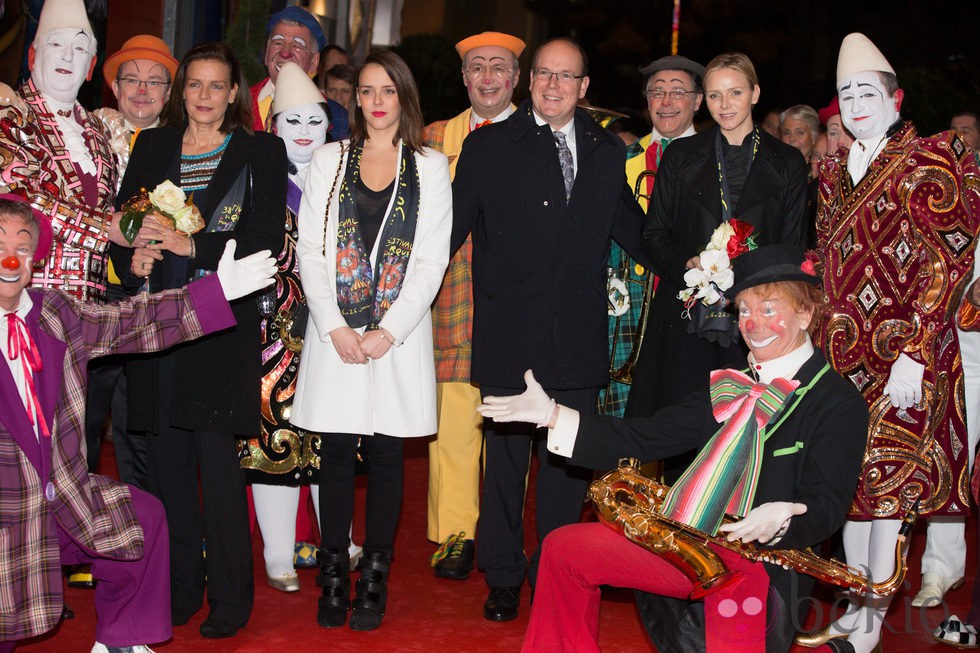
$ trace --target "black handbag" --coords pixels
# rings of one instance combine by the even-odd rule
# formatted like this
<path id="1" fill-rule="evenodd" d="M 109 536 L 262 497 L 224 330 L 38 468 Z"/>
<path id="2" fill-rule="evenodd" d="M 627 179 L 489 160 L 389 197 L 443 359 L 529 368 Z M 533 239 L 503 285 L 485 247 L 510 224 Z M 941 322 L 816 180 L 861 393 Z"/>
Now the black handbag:
<path id="1" fill-rule="evenodd" d="M 700 301 L 695 302 L 690 311 L 690 319 L 688 323 L 688 332 L 724 347 L 730 346 L 732 342 L 736 341 L 739 335 L 736 318 L 730 310 L 731 302 L 724 297 L 713 304 L 707 305 Z"/>

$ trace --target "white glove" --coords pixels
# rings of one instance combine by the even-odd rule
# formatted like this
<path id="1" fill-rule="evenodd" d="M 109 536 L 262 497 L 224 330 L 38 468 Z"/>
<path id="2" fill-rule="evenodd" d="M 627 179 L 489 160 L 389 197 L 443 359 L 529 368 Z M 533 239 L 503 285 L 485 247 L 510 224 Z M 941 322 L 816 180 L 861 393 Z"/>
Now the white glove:
<path id="1" fill-rule="evenodd" d="M 226 244 L 222 257 L 219 261 L 216 273 L 221 285 L 226 300 L 231 301 L 266 287 L 272 283 L 276 268 L 276 261 L 271 255 L 270 250 L 264 250 L 235 261 L 234 255 L 237 247 L 236 240 L 229 240 Z"/>
<path id="2" fill-rule="evenodd" d="M 477 409 L 480 414 L 497 422 L 528 422 L 540 427 L 547 426 L 554 412 L 556 401 L 548 396 L 541 385 L 535 379 L 533 373 L 530 369 L 525 372 L 524 377 L 527 388 L 522 394 L 504 397 L 489 396 L 485 397 L 482 404 Z"/>
<path id="3" fill-rule="evenodd" d="M 883 394 L 888 395 L 892 406 L 904 410 L 920 402 L 922 398 L 922 381 L 925 367 L 904 354 L 900 354 L 891 367 L 889 378 L 883 390 Z"/>
<path id="4" fill-rule="evenodd" d="M 788 528 L 788 523 L 793 516 L 804 514 L 807 510 L 806 504 L 787 502 L 769 502 L 753 508 L 744 518 L 737 522 L 723 525 L 719 527 L 720 532 L 728 533 L 727 540 L 731 541 L 740 540 L 746 543 L 757 541 L 761 544 L 766 543 L 785 532 L 784 524 Z"/>

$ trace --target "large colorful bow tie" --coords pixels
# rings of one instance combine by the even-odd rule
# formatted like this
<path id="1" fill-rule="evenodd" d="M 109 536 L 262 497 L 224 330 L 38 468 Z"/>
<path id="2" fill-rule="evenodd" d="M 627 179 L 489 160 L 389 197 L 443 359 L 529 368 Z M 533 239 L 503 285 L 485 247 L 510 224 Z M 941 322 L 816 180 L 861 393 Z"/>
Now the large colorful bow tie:
<path id="1" fill-rule="evenodd" d="M 7 353 L 10 360 L 15 361 L 20 360 L 26 384 L 28 397 L 25 406 L 30 423 L 45 437 L 50 437 L 50 432 L 42 411 L 40 402 L 35 385 L 34 374 L 42 370 L 42 363 L 39 352 L 31 336 L 23 319 L 13 313 L 6 313 L 8 333 L 7 344 Z"/>
<path id="2" fill-rule="evenodd" d="M 764 428 L 783 408 L 800 382 L 778 378 L 769 384 L 759 383 L 740 371 L 726 369 L 713 371 L 710 376 L 713 413 L 716 420 L 723 423 L 667 495 L 664 502 L 663 513 L 669 517 L 715 536 L 726 512 L 742 516 L 752 508 L 763 458 Z"/>

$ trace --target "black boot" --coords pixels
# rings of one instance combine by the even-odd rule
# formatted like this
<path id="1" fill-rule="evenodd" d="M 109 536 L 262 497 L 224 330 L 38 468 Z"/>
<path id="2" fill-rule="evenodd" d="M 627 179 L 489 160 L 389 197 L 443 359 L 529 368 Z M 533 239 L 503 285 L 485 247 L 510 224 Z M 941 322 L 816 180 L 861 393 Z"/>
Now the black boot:
<path id="1" fill-rule="evenodd" d="M 343 626 L 347 618 L 347 614 L 350 607 L 350 582 L 349 557 L 346 551 L 334 550 L 319 550 L 317 556 L 320 572 L 316 579 L 317 585 L 322 588 L 322 594 L 318 601 L 317 621 L 320 626 L 326 628 L 334 628 Z"/>
<path id="2" fill-rule="evenodd" d="M 356 591 L 350 623 L 351 629 L 361 631 L 373 630 L 380 626 L 386 605 L 387 597 L 387 584 L 390 567 L 390 558 L 387 553 L 375 550 L 365 550 L 360 562 L 361 577 L 357 582 Z"/>

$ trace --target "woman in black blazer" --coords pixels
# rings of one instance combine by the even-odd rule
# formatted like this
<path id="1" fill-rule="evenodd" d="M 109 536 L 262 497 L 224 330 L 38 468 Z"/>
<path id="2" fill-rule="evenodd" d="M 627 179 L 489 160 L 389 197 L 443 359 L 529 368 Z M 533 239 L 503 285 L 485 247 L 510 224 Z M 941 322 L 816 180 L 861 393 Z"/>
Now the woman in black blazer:
<path id="1" fill-rule="evenodd" d="M 761 93 L 752 62 L 744 54 L 732 53 L 716 56 L 705 69 L 705 101 L 717 125 L 693 136 L 674 141 L 663 155 L 650 204 L 643 236 L 644 247 L 660 280 L 652 302 L 625 414 L 628 418 L 648 416 L 703 386 L 711 370 L 742 365 L 747 350 L 738 340 L 725 347 L 688 332 L 691 320 L 683 318 L 684 304 L 676 295 L 685 288 L 684 273 L 698 264 L 698 258 L 718 225 L 732 218 L 753 225 L 757 244 L 805 243 L 806 167 L 799 151 L 776 140 L 752 122 L 751 112 Z M 670 483 L 687 464 L 667 464 L 666 479 Z"/>
<path id="2" fill-rule="evenodd" d="M 175 625 L 186 623 L 203 605 L 206 551 L 209 616 L 199 629 L 204 637 L 228 637 L 244 626 L 250 616 L 254 587 L 245 486 L 236 451 L 236 436 L 251 436 L 259 431 L 258 407 L 260 400 L 259 314 L 254 294 L 232 303 L 238 327 L 127 364 L 130 430 L 147 433 L 149 489 L 165 504 L 170 529 L 172 618 Z M 213 272 L 229 239 L 237 242 L 237 258 L 264 249 L 278 252 L 283 241 L 287 162 L 283 141 L 267 133 L 250 133 L 247 90 L 233 53 L 222 43 L 210 42 L 192 48 L 180 63 L 164 115 L 164 127 L 140 133 L 116 201 L 119 207 L 143 188 L 151 191 L 166 179 L 190 193 L 204 220 L 205 228 L 191 236 L 175 230 L 165 218 L 146 217 L 157 242 L 143 249 L 112 248 L 111 257 L 125 287 L 135 294 L 145 283 L 151 291 L 180 287 L 190 280 Z"/>

